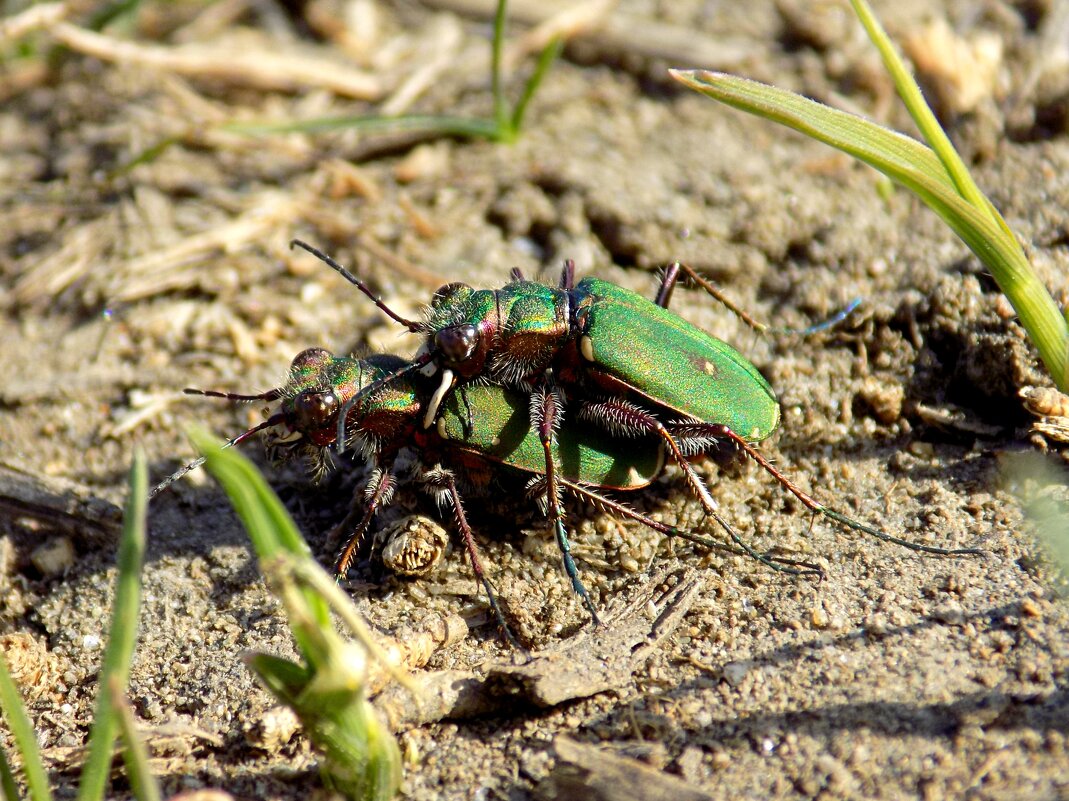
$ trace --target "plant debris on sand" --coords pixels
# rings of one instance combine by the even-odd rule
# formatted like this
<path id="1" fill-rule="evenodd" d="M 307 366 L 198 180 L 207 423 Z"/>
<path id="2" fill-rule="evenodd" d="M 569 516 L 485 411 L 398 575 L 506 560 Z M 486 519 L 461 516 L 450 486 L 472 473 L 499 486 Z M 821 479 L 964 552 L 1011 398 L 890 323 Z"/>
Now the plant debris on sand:
<path id="1" fill-rule="evenodd" d="M 335 273 L 287 248 L 292 237 L 313 241 L 356 270 L 407 317 L 448 281 L 496 287 L 513 267 L 554 281 L 561 261 L 650 295 L 658 268 L 678 258 L 715 279 L 740 306 L 781 327 L 803 328 L 861 295 L 864 305 L 839 329 L 804 339 L 755 336 L 701 292 L 676 291 L 673 309 L 738 348 L 766 374 L 783 403 L 783 429 L 763 451 L 815 496 L 899 536 L 931 544 L 982 547 L 983 559 L 920 556 L 816 521 L 753 464 L 699 464 L 723 513 L 757 549 L 818 562 L 828 575 L 821 584 L 779 576 L 753 561 L 673 543 L 593 509 L 568 505 L 576 559 L 599 609 L 649 596 L 652 631 L 664 596 L 680 586 L 650 579 L 694 568 L 702 588 L 672 632 L 589 682 L 598 692 L 542 699 L 491 625 L 477 626 L 483 602 L 459 547 L 419 580 L 381 579 L 367 569 L 349 592 L 377 628 L 421 632 L 462 614 L 472 631 L 430 654 L 427 676 L 469 675 L 485 693 L 521 692 L 521 702 L 489 706 L 487 716 L 401 726 L 405 794 L 411 798 L 566 797 L 580 785 L 606 799 L 638 786 L 650 797 L 1054 797 L 1068 787 L 1067 611 L 1018 505 L 1008 456 L 1037 447 L 1019 390 L 1049 384 L 1003 297 L 962 243 L 907 192 L 884 193 L 875 174 L 827 148 L 678 88 L 665 67 L 722 69 L 770 82 L 910 130 L 850 12 L 802 2 L 583 5 L 587 18 L 545 17 L 514 3 L 508 88 L 519 89 L 547 40 L 539 22 L 568 37 L 564 55 L 542 83 L 515 144 L 433 136 L 425 130 L 370 132 L 348 128 L 251 136 L 240 126 L 386 113 L 492 117 L 487 80 L 492 3 L 383 4 L 324 0 L 294 6 L 238 2 L 146 4 L 101 26 L 78 3 L 41 4 L 0 23 L 6 61 L 0 81 L 0 365 L 0 636 L 58 786 L 71 788 L 91 716 L 113 580 L 115 515 L 135 442 L 143 445 L 155 481 L 196 455 L 182 431 L 192 421 L 229 436 L 260 422 L 262 409 L 181 397 L 183 386 L 257 392 L 275 385 L 300 349 L 410 352 L 413 345 Z M 318 782 L 312 753 L 240 662 L 247 649 L 294 656 L 287 626 L 262 583 L 243 533 L 221 490 L 195 472 L 151 503 L 141 626 L 128 695 L 166 793 L 211 786 L 245 798 L 302 798 Z M 949 65 L 912 56 L 978 182 L 1023 240 L 1038 275 L 1063 305 L 1069 296 L 1064 210 L 1069 207 L 1066 64 L 1056 57 L 1058 14 L 1035 7 L 913 1 L 876 6 L 893 37 L 921 48 L 937 34 L 984 64 L 962 88 Z M 588 618 L 560 570 L 556 546 L 520 487 L 516 496 L 471 504 L 481 552 L 519 638 L 564 677 Z M 334 555 L 328 536 L 364 475 L 345 466 L 315 486 L 295 467 L 265 469 L 324 564 Z M 671 523 L 698 527 L 702 518 L 674 472 L 631 502 Z M 404 486 L 386 521 L 436 510 L 418 489 Z"/>

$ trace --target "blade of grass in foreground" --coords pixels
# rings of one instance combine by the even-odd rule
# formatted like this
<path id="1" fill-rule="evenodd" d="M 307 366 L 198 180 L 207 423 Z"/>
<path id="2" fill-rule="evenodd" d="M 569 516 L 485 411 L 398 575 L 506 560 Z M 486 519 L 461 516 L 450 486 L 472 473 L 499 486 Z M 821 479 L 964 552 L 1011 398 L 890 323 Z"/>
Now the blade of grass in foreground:
<path id="1" fill-rule="evenodd" d="M 734 76 L 701 70 L 670 70 L 674 79 L 711 98 L 791 128 L 858 158 L 915 193 L 936 212 L 985 264 L 1013 306 L 1059 389 L 1069 392 L 1069 324 L 1033 270 L 1007 223 L 981 192 L 922 98 L 921 93 L 864 0 L 852 0 L 856 11 L 879 48 L 907 106 L 931 147 L 860 117 L 831 108 L 788 91 Z"/>
<path id="2" fill-rule="evenodd" d="M 130 664 L 136 640 L 141 594 L 141 572 L 145 547 L 145 512 L 147 504 L 147 472 L 144 455 L 140 450 L 135 453 L 130 473 L 128 495 L 125 511 L 123 532 L 118 555 L 118 575 L 108 642 L 104 653 L 94 720 L 88 745 L 89 756 L 83 770 L 78 793 L 78 801 L 96 801 L 103 798 L 110 771 L 115 740 L 120 728 L 114 705 L 114 697 L 125 693 L 129 677 Z"/>
<path id="3" fill-rule="evenodd" d="M 321 771 L 325 784 L 348 797 L 365 801 L 386 801 L 394 795 L 400 783 L 400 756 L 397 744 L 366 697 L 367 653 L 386 659 L 349 599 L 314 560 L 286 510 L 253 465 L 244 456 L 199 431 L 190 435 L 204 456 L 206 469 L 222 484 L 243 521 L 252 540 L 270 589 L 280 599 L 303 660 L 300 664 L 268 654 L 246 654 L 245 661 L 270 692 L 296 712 L 306 734 L 322 754 Z M 346 641 L 333 627 L 329 613 L 332 607 L 345 618 L 361 643 Z"/>
<path id="4" fill-rule="evenodd" d="M 3 716 L 11 732 L 15 748 L 20 758 L 24 778 L 32 801 L 49 801 L 51 797 L 47 775 L 42 764 L 35 734 L 17 689 L 8 671 L 4 657 L 0 653 L 0 707 L 3 711 Z M 0 751 L 0 788 L 6 798 L 19 799 L 14 773 L 6 757 Z"/>
<path id="5" fill-rule="evenodd" d="M 219 442 L 202 430 L 194 429 L 189 432 L 194 444 L 206 458 L 205 467 L 220 483 L 226 491 L 250 538 L 259 560 L 264 563 L 285 553 L 311 558 L 310 550 L 287 511 L 250 461 L 234 451 L 221 450 Z M 330 627 L 329 609 L 323 599 L 315 592 L 305 591 L 305 596 L 310 614 L 319 626 Z M 316 647 L 313 642 L 303 641 L 304 634 L 302 628 L 290 626 L 302 652 Z"/>
<path id="6" fill-rule="evenodd" d="M 112 699 L 120 733 L 124 745 L 123 756 L 127 774 L 133 796 L 140 801 L 160 801 L 161 795 L 159 787 L 150 769 L 148 751 L 138 731 L 133 711 L 124 694 L 113 679 Z"/>

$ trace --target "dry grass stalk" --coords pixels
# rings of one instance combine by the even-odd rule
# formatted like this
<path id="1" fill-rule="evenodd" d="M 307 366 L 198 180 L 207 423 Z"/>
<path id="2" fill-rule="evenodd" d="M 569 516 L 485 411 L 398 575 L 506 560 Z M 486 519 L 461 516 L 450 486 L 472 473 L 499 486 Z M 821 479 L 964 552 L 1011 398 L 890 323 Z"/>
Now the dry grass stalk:
<path id="1" fill-rule="evenodd" d="M 567 40 L 583 35 L 593 35 L 604 26 L 617 4 L 617 0 L 590 0 L 573 6 L 562 8 L 540 22 L 532 29 L 526 32 L 507 48 L 503 59 L 505 71 L 512 71 L 524 59 L 543 50 L 555 39 Z"/>
<path id="2" fill-rule="evenodd" d="M 250 210 L 230 222 L 189 237 L 165 250 L 146 254 L 125 264 L 122 269 L 126 279 L 112 300 L 119 302 L 130 302 L 154 296 L 167 291 L 190 288 L 198 283 L 200 271 L 179 269 L 219 251 L 233 253 L 261 240 L 297 215 L 298 203 L 290 194 L 274 191 L 260 193 L 250 204 Z"/>
<path id="3" fill-rule="evenodd" d="M 15 41 L 36 30 L 50 27 L 63 20 L 69 12 L 67 4 L 62 2 L 33 5 L 21 12 L 5 19 L 0 20 L 0 46 Z"/>
<path id="4" fill-rule="evenodd" d="M 198 45 L 183 45 L 176 47 L 141 44 L 118 39 L 60 22 L 49 27 L 50 34 L 72 50 L 107 61 L 177 73 L 187 77 L 216 80 L 272 91 L 292 91 L 321 88 L 343 96 L 367 100 L 377 99 L 384 93 L 383 82 L 377 77 L 331 60 L 305 54 L 275 52 L 265 49 L 242 52 L 235 49 L 233 45 L 209 47 Z"/>

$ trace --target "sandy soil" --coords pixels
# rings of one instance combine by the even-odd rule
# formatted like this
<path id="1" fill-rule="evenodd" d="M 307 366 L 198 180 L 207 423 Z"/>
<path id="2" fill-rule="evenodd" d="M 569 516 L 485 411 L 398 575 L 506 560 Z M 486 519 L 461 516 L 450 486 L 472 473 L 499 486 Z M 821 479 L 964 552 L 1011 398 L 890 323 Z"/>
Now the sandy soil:
<path id="1" fill-rule="evenodd" d="M 364 113 L 376 108 L 315 80 L 290 92 L 253 85 L 249 76 L 206 78 L 69 52 L 12 62 L 0 79 L 0 276 L 0 460 L 36 476 L 71 482 L 89 496 L 120 503 L 133 446 L 146 448 L 156 481 L 195 455 L 181 431 L 195 422 L 230 436 L 259 420 L 260 409 L 177 395 L 185 385 L 257 392 L 278 384 L 297 351 L 316 344 L 341 352 L 413 347 L 335 274 L 285 246 L 294 235 L 316 242 L 356 269 L 408 314 L 448 280 L 498 286 L 514 265 L 553 281 L 561 262 L 651 294 L 659 266 L 679 258 L 712 275 L 741 306 L 780 326 L 806 326 L 860 295 L 864 306 L 836 331 L 807 338 L 755 337 L 721 307 L 697 292 L 676 293 L 679 313 L 744 350 L 781 394 L 785 425 L 765 451 L 824 501 L 896 535 L 931 544 L 983 547 L 983 558 L 926 557 L 815 521 L 754 465 L 701 467 L 725 513 L 756 547 L 816 561 L 828 572 L 823 584 L 782 577 L 751 561 L 670 543 L 590 509 L 571 507 L 577 562 L 599 607 L 637 592 L 652 566 L 698 565 L 703 593 L 677 630 L 627 682 L 589 699 L 472 721 L 442 722 L 403 732 L 406 796 L 418 799 L 550 797 L 560 734 L 642 762 L 716 798 L 1057 798 L 1069 792 L 1066 679 L 1069 620 L 1011 491 L 1013 455 L 1035 449 L 1017 389 L 1045 381 L 1033 351 L 989 275 L 933 214 L 905 192 L 883 193 L 876 175 L 828 149 L 674 87 L 665 66 L 720 66 L 907 126 L 872 55 L 847 15 L 794 3 L 634 3 L 618 8 L 631 39 L 592 36 L 572 44 L 531 107 L 526 131 L 515 145 L 336 132 L 255 139 L 219 129 L 227 121 Z M 166 791 L 215 786 L 243 798 L 303 798 L 317 783 L 313 757 L 301 736 L 268 744 L 251 736 L 272 704 L 238 660 L 247 648 L 292 654 L 287 627 L 263 587 L 243 533 L 218 487 L 196 472 L 152 503 L 143 618 L 129 696 L 152 742 Z M 956 139 L 1060 301 L 1069 298 L 1065 213 L 1069 203 L 1064 51 L 1043 51 L 1047 4 L 877 3 L 896 37 L 919 37 L 943 20 L 966 42 L 1002 45 L 995 85 L 981 83 L 972 109 L 937 81 Z M 114 575 L 114 541 L 84 522 L 68 525 L 6 512 L 0 542 L 0 629 L 10 654 L 24 653 L 23 690 L 64 798 L 89 724 Z M 265 4 L 218 3 L 218 21 L 191 4 L 145 5 L 134 24 L 107 32 L 148 45 L 201 41 L 225 54 L 292 53 L 365 68 L 400 108 L 397 88 L 423 66 L 431 71 L 411 110 L 488 114 L 486 20 L 422 7 L 374 5 L 378 26 L 343 29 L 341 9 L 322 1 L 291 11 Z M 484 556 L 522 639 L 535 651 L 571 637 L 587 623 L 535 511 L 516 517 L 490 508 L 475 516 Z M 363 577 L 351 590 L 361 610 L 386 631 L 484 607 L 458 549 L 435 574 L 417 581 Z M 345 468 L 316 488 L 294 468 L 266 470 L 325 564 L 332 556 L 326 536 L 364 472 Z M 631 502 L 666 521 L 701 522 L 675 471 Z M 436 656 L 431 667 L 472 668 L 509 650 L 490 625 Z M 658 56 L 655 18 L 706 62 Z M 407 486 L 393 512 L 434 509 L 418 489 Z M 40 563 L 41 546 L 75 547 L 53 567 Z M 126 170 L 131 160 L 164 140 L 173 144 Z"/>

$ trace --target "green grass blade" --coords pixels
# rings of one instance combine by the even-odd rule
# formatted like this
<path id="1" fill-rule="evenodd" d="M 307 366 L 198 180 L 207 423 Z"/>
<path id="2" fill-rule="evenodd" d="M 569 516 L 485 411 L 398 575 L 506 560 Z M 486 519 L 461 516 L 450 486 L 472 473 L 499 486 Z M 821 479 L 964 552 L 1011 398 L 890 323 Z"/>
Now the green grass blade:
<path id="1" fill-rule="evenodd" d="M 268 585 L 281 601 L 305 665 L 263 654 L 247 655 L 245 661 L 279 700 L 291 706 L 300 718 L 309 738 L 326 756 L 320 768 L 326 783 L 352 799 L 391 799 L 400 783 L 400 756 L 396 742 L 379 720 L 365 693 L 367 650 L 358 643 L 345 641 L 332 626 L 325 592 L 344 606 L 352 606 L 326 573 L 317 565 L 284 507 L 248 459 L 202 432 L 193 430 L 189 435 L 204 456 L 206 469 L 222 484 L 251 537 Z M 374 652 L 381 653 L 365 627 L 361 627 Z"/>
<path id="2" fill-rule="evenodd" d="M 258 676 L 268 690 L 281 702 L 292 707 L 296 707 L 301 690 L 309 683 L 313 674 L 304 666 L 270 654 L 255 652 L 243 654 L 243 660 L 248 668 Z"/>
<path id="3" fill-rule="evenodd" d="M 252 523 L 255 530 L 250 532 L 258 559 L 268 560 L 283 553 L 310 556 L 311 552 L 288 513 L 249 460 L 235 449 L 222 449 L 222 443 L 199 428 L 192 428 L 189 433 L 190 439 L 206 459 L 205 468 L 218 480 L 232 500 L 239 515 L 246 524 Z"/>
<path id="4" fill-rule="evenodd" d="M 733 107 L 778 123 L 851 154 L 895 178 L 891 171 L 914 170 L 924 174 L 931 182 L 943 184 L 952 194 L 957 194 L 953 180 L 932 150 L 911 137 L 888 129 L 861 117 L 832 108 L 787 90 L 728 74 L 699 70 L 669 70 L 672 77 L 694 90 Z"/>
<path id="5" fill-rule="evenodd" d="M 124 743 L 123 756 L 132 793 L 140 801 L 160 801 L 161 795 L 159 787 L 150 769 L 148 752 L 139 734 L 132 710 L 120 688 L 113 681 L 112 697 L 121 737 Z"/>
<path id="6" fill-rule="evenodd" d="M 180 143 L 183 139 L 178 136 L 167 137 L 144 149 L 128 160 L 122 163 L 108 172 L 107 177 L 108 181 L 112 181 L 126 175 L 140 165 L 153 163 L 172 147 Z"/>
<path id="7" fill-rule="evenodd" d="M 521 130 L 523 121 L 528 105 L 551 67 L 559 57 L 564 47 L 563 39 L 556 37 L 541 51 L 534 71 L 528 80 L 512 114 L 511 120 L 508 126 L 512 139 L 516 138 Z"/>
<path id="8" fill-rule="evenodd" d="M 220 442 L 201 430 L 193 429 L 188 435 L 206 459 L 205 468 L 220 482 L 246 528 L 261 564 L 285 553 L 311 559 L 311 551 L 287 511 L 249 460 L 234 449 L 222 449 Z M 319 595 L 306 590 L 305 595 L 311 614 L 319 625 L 328 626 L 330 622 L 328 606 Z M 305 641 L 295 628 L 294 635 L 302 649 L 315 647 L 312 643 Z"/>
<path id="9" fill-rule="evenodd" d="M 865 0 L 850 0 L 854 10 L 872 41 L 879 51 L 885 67 L 891 76 L 899 95 L 924 138 L 945 167 L 960 195 L 976 208 L 994 211 L 972 177 L 950 140 L 927 104 L 919 87 L 889 38 Z"/>
<path id="10" fill-rule="evenodd" d="M 563 41 L 555 38 L 542 50 L 535 68 L 514 108 L 510 113 L 504 87 L 503 64 L 505 30 L 507 19 L 507 0 L 498 0 L 494 17 L 491 56 L 491 87 L 493 112 L 492 119 L 458 117 L 446 115 L 405 115 L 394 117 L 363 115 L 348 115 L 297 120 L 267 121 L 234 121 L 218 127 L 220 131 L 250 135 L 267 135 L 297 133 L 310 134 L 341 130 L 356 130 L 366 132 L 410 132 L 512 143 L 517 140 L 528 105 L 563 48 Z M 151 149 L 145 153 L 148 158 L 155 157 L 155 152 Z"/>
<path id="11" fill-rule="evenodd" d="M 23 775 L 29 791 L 29 796 L 32 801 L 48 801 L 51 797 L 46 774 L 40 756 L 37 740 L 31 723 L 27 715 L 17 688 L 8 671 L 4 657 L 0 653 L 0 709 L 13 737 L 15 747 L 21 761 Z M 15 788 L 15 780 L 5 756 L 3 760 L 3 781 L 0 787 L 13 799 L 19 797 Z"/>
<path id="12" fill-rule="evenodd" d="M 347 797 L 362 800 L 392 798 L 400 782 L 400 756 L 396 742 L 366 697 L 368 651 L 384 656 L 361 620 L 358 630 L 364 634 L 362 643 L 346 641 L 330 626 L 308 631 L 308 637 L 317 639 L 320 649 L 304 684 L 297 684 L 301 677 L 299 667 L 283 660 L 259 655 L 246 659 L 266 686 L 276 692 L 279 699 L 290 704 L 301 720 L 307 736 L 325 756 L 320 768 L 325 783 Z M 326 593 L 359 618 L 350 601 L 324 571 L 309 559 L 284 556 L 262 565 L 269 584 L 278 595 L 293 627 L 309 625 L 299 603 L 302 590 Z"/>
<path id="13" fill-rule="evenodd" d="M 136 641 L 141 592 L 141 572 L 145 547 L 145 515 L 147 503 L 147 471 L 143 452 L 137 450 L 130 473 L 123 531 L 118 554 L 118 575 L 108 642 L 104 654 L 94 721 L 89 740 L 89 755 L 83 770 L 78 793 L 78 801 L 95 801 L 103 797 L 111 766 L 113 747 L 119 724 L 114 710 L 113 693 L 124 694 L 129 678 L 130 663 Z"/>
<path id="14" fill-rule="evenodd" d="M 672 70 L 672 76 L 692 89 L 729 105 L 790 127 L 858 158 L 914 192 L 943 219 L 991 271 L 997 283 L 1013 305 L 1057 385 L 1066 392 L 1069 387 L 1069 328 L 1059 309 L 1030 266 L 1018 242 L 985 198 L 979 208 L 961 196 L 951 175 L 931 149 L 913 139 L 856 116 L 823 105 L 785 90 L 737 77 L 713 72 Z"/>
<path id="15" fill-rule="evenodd" d="M 395 665 L 388 655 L 378 643 L 368 625 L 345 592 L 316 563 L 310 561 L 293 563 L 289 569 L 300 582 L 318 592 L 369 654 L 379 662 L 396 681 L 414 694 L 419 694 L 419 686 L 406 671 Z"/>
<path id="16" fill-rule="evenodd" d="M 19 797 L 17 784 L 14 772 L 8 761 L 4 750 L 0 747 L 0 798 L 5 799 L 16 799 Z M 0 663 L 2 663 L 2 658 L 0 658 Z"/>

